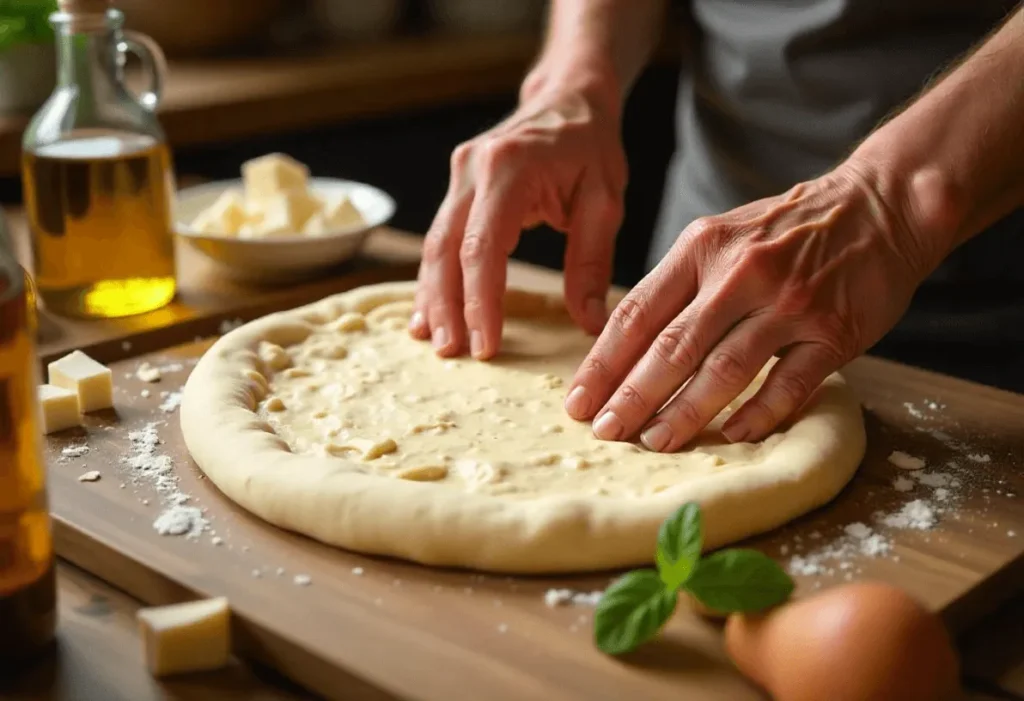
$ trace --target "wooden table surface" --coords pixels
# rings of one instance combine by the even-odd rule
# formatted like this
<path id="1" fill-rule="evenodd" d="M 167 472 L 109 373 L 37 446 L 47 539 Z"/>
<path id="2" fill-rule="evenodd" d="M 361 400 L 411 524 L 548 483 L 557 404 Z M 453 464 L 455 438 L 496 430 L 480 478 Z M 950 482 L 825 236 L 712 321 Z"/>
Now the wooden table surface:
<path id="1" fill-rule="evenodd" d="M 267 672 L 237 665 L 220 672 L 192 676 L 169 682 L 151 681 L 143 667 L 132 615 L 140 603 L 66 563 L 59 568 L 61 622 L 59 651 L 12 685 L 0 684 L 0 698 L 23 699 L 217 699 L 224 698 L 291 699 L 309 697 Z M 202 261 L 188 251 L 181 252 L 181 295 L 170 307 L 150 314 L 120 321 L 86 322 L 44 317 L 41 327 L 40 352 L 46 356 L 103 340 L 119 344 L 126 338 L 145 345 L 149 333 L 170 323 L 195 322 L 198 336 L 217 332 L 202 326 L 206 318 L 228 314 L 238 302 L 243 288 L 212 277 Z M 1024 601 L 1013 601 L 961 637 L 969 699 L 1024 699 Z M 345 267 L 343 273 L 372 281 L 381 262 L 413 268 L 418 256 L 418 238 L 391 231 L 380 231 L 372 238 L 364 256 L 366 262 Z M 256 293 L 270 305 L 287 301 L 297 304 L 323 296 L 338 281 L 320 280 L 293 289 L 245 290 L 250 298 Z M 530 280 L 542 287 L 557 287 L 559 278 L 551 272 L 514 263 L 520 280 Z"/>

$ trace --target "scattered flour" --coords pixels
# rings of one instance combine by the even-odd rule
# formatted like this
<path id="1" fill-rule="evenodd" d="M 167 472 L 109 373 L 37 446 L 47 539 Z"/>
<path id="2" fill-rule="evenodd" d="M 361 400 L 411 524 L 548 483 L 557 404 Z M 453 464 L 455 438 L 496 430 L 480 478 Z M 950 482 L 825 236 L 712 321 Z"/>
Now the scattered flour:
<path id="1" fill-rule="evenodd" d="M 90 451 L 88 445 L 81 444 L 83 445 L 74 445 L 65 447 L 61 452 L 61 457 L 62 461 L 84 457 Z"/>
<path id="2" fill-rule="evenodd" d="M 901 469 L 913 471 L 921 469 L 925 467 L 926 463 L 922 458 L 915 457 L 901 451 L 893 451 L 888 458 L 888 462 Z"/>
<path id="3" fill-rule="evenodd" d="M 600 600 L 604 591 L 580 592 L 569 589 L 548 589 L 544 597 L 546 606 L 553 608 L 564 605 L 569 604 L 577 606 L 596 606 Z"/>
<path id="4" fill-rule="evenodd" d="M 135 483 L 146 482 L 153 486 L 166 504 L 166 508 L 156 519 L 152 525 L 160 535 L 183 536 L 196 539 L 209 525 L 200 508 L 187 505 L 191 497 L 178 489 L 178 479 L 174 472 L 172 459 L 158 450 L 161 443 L 157 430 L 158 422 L 150 422 L 141 429 L 128 434 L 132 452 L 121 460 L 131 469 L 132 478 Z"/>
<path id="5" fill-rule="evenodd" d="M 925 501 L 920 499 L 915 499 L 902 507 L 898 512 L 880 516 L 879 521 L 885 525 L 893 528 L 904 529 L 927 530 L 932 528 L 936 523 L 936 517 L 933 507 Z"/>
<path id="6" fill-rule="evenodd" d="M 149 383 L 159 382 L 162 378 L 162 373 L 160 368 L 152 365 L 148 362 L 143 362 L 136 370 L 136 377 L 141 381 Z"/>
<path id="7" fill-rule="evenodd" d="M 949 486 L 953 480 L 950 474 L 942 472 L 934 472 L 930 473 L 918 473 L 914 475 L 918 482 L 924 486 L 937 488 Z"/>
<path id="8" fill-rule="evenodd" d="M 140 396 L 143 398 L 148 398 L 152 395 L 151 394 L 150 390 L 146 389 L 144 389 L 140 392 Z"/>
<path id="9" fill-rule="evenodd" d="M 351 570 L 352 574 L 357 575 L 355 576 L 360 576 L 364 574 L 364 569 L 361 567 L 356 567 Z"/>
<path id="10" fill-rule="evenodd" d="M 101 477 L 101 473 L 97 470 L 93 470 L 84 473 L 79 476 L 78 479 L 79 482 L 94 482 L 99 481 Z"/>
<path id="11" fill-rule="evenodd" d="M 901 476 L 893 480 L 893 488 L 899 492 L 910 492 L 914 487 L 914 480 Z"/>
<path id="12" fill-rule="evenodd" d="M 189 538 L 197 538 L 207 526 L 207 522 L 203 515 L 201 510 L 197 507 L 181 505 L 173 505 L 160 514 L 154 522 L 153 527 L 160 535 L 179 536 L 183 535 Z"/>
<path id="13" fill-rule="evenodd" d="M 296 574 L 293 579 L 294 584 L 298 586 L 307 586 L 311 584 L 312 580 L 310 576 L 305 574 Z"/>
<path id="14" fill-rule="evenodd" d="M 974 462 L 981 463 L 988 463 L 991 461 L 991 457 L 987 454 L 977 454 L 973 453 L 966 455 L 968 459 Z"/>
<path id="15" fill-rule="evenodd" d="M 182 391 L 176 391 L 174 392 L 170 392 L 164 395 L 164 400 L 160 405 L 160 410 L 166 413 L 170 413 L 176 410 L 180 406 L 182 399 Z"/>

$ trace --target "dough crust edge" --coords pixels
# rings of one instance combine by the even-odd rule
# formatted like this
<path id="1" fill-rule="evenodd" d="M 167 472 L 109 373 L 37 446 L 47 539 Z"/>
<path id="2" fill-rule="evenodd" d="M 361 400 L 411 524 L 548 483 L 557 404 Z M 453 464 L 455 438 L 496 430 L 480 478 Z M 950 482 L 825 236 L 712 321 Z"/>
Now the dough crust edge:
<path id="1" fill-rule="evenodd" d="M 195 463 L 228 498 L 270 524 L 355 552 L 396 557 L 424 564 L 512 574 L 546 574 L 595 571 L 652 563 L 658 528 L 665 517 L 686 501 L 699 501 L 704 514 L 706 551 L 776 528 L 832 500 L 853 477 L 865 453 L 866 434 L 859 402 L 838 372 L 828 378 L 779 442 L 753 463 L 677 485 L 649 497 L 629 498 L 551 496 L 528 501 L 499 498 L 358 473 L 357 464 L 339 458 L 293 454 L 253 411 L 254 399 L 242 371 L 255 366 L 253 349 L 261 339 L 286 344 L 303 339 L 317 322 L 333 319 L 348 311 L 367 312 L 386 303 L 412 300 L 416 283 L 400 281 L 357 288 L 293 310 L 276 313 L 240 327 L 219 339 L 199 361 L 184 388 L 179 420 L 186 445 Z M 556 297 L 511 289 L 504 304 L 509 315 L 566 317 L 563 304 Z"/>

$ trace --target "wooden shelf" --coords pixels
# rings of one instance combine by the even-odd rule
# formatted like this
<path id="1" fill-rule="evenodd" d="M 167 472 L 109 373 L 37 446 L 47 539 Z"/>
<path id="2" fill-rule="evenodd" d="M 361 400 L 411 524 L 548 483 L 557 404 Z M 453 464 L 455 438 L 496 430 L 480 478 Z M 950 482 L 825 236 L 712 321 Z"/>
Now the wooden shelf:
<path id="1" fill-rule="evenodd" d="M 361 46 L 323 48 L 305 55 L 231 59 L 172 60 L 160 118 L 173 147 L 188 146 L 247 137 L 270 132 L 320 126 L 344 120 L 448 104 L 463 100 L 499 95 L 516 90 L 539 47 L 540 37 L 532 33 L 497 36 L 460 37 L 450 36 L 408 37 Z M 0 176 L 15 176 L 19 173 L 20 142 L 28 117 L 0 117 Z"/>

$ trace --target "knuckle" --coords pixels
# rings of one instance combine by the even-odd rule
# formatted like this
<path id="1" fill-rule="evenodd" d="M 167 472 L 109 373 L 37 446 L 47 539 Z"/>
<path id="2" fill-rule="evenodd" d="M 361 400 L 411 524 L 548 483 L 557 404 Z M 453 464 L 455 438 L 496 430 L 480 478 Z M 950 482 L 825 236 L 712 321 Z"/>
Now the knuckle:
<path id="1" fill-rule="evenodd" d="M 450 168 L 452 175 L 465 169 L 469 164 L 473 150 L 473 142 L 470 141 L 459 144 L 452 152 L 450 159 Z"/>
<path id="2" fill-rule="evenodd" d="M 462 243 L 460 250 L 460 260 L 464 266 L 478 266 L 486 260 L 490 248 L 484 236 L 478 233 L 467 233 Z"/>
<path id="3" fill-rule="evenodd" d="M 644 334 L 649 324 L 649 312 L 646 304 L 633 295 L 628 295 L 615 308 L 610 319 L 610 324 L 623 338 L 630 338 Z"/>
<path id="4" fill-rule="evenodd" d="M 664 330 L 655 340 L 652 348 L 659 360 L 673 371 L 680 374 L 686 374 L 698 365 L 699 359 L 696 352 L 696 346 L 680 328 L 670 327 Z"/>
<path id="5" fill-rule="evenodd" d="M 483 313 L 484 305 L 480 298 L 476 296 L 470 296 L 465 299 L 463 306 L 463 315 L 467 322 L 472 323 L 479 323 Z"/>
<path id="6" fill-rule="evenodd" d="M 422 255 L 423 262 L 426 264 L 435 264 L 445 258 L 448 254 L 450 247 L 450 239 L 442 234 L 431 233 L 426 236 L 424 240 Z"/>
<path id="7" fill-rule="evenodd" d="M 616 403 L 621 405 L 644 413 L 649 407 L 649 402 L 637 388 L 630 384 L 624 384 L 616 394 Z"/>
<path id="8" fill-rule="evenodd" d="M 702 413 L 692 399 L 688 397 L 685 393 L 681 393 L 669 404 L 663 412 L 663 416 L 673 425 L 677 427 L 684 427 L 691 430 L 705 423 L 703 419 Z"/>
<path id="9" fill-rule="evenodd" d="M 613 374 L 610 368 L 602 358 L 593 355 L 585 360 L 582 367 L 583 374 L 590 375 L 594 375 L 605 381 L 609 381 L 612 378 Z"/>
<path id="10" fill-rule="evenodd" d="M 713 382 L 721 386 L 731 387 L 745 384 L 750 381 L 749 363 L 746 357 L 736 349 L 725 347 L 717 350 L 710 354 L 705 362 L 705 370 L 710 376 Z"/>
<path id="11" fill-rule="evenodd" d="M 686 238 L 702 240 L 717 238 L 722 232 L 724 226 L 713 217 L 701 217 L 694 220 L 684 231 L 684 235 Z"/>
<path id="12" fill-rule="evenodd" d="M 505 166 L 513 160 L 519 150 L 519 146 L 515 140 L 507 138 L 491 138 L 484 143 L 482 147 L 480 156 L 482 165 L 486 169 L 493 170 Z"/>
<path id="13" fill-rule="evenodd" d="M 796 373 L 784 373 L 772 378 L 771 383 L 772 392 L 782 400 L 777 404 L 778 408 L 774 410 L 767 402 L 761 401 L 765 411 L 774 421 L 779 421 L 783 418 L 782 414 L 792 411 L 801 405 L 810 396 L 812 389 L 806 377 Z"/>

